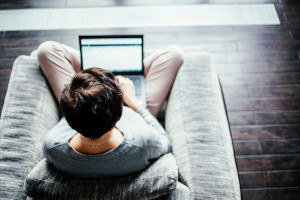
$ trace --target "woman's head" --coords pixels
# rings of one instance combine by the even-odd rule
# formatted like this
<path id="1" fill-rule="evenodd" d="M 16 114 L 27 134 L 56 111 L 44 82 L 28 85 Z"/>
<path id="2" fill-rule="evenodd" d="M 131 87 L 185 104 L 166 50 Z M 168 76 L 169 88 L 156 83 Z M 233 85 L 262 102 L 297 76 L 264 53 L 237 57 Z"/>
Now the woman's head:
<path id="1" fill-rule="evenodd" d="M 75 75 L 70 84 L 69 83 L 63 91 L 60 102 L 60 108 L 70 126 L 84 136 L 91 139 L 97 139 L 113 128 L 122 115 L 123 102 L 121 89 L 114 83 L 114 75 L 109 71 L 97 68 L 91 68 L 80 72 Z"/>

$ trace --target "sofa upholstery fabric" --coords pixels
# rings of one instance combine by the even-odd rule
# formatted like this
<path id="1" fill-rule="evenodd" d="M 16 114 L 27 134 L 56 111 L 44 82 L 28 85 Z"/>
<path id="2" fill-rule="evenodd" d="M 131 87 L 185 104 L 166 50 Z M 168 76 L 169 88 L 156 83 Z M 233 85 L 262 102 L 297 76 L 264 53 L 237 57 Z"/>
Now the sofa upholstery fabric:
<path id="1" fill-rule="evenodd" d="M 211 54 L 205 51 L 199 51 L 199 53 L 190 53 L 186 55 L 184 63 L 177 76 L 170 95 L 166 110 L 166 130 L 171 138 L 173 150 L 179 169 L 179 179 L 191 189 L 191 199 L 204 199 L 208 200 L 223 199 L 240 199 L 240 189 L 230 132 L 222 98 L 218 80 Z"/>
<path id="2" fill-rule="evenodd" d="M 27 56 L 20 56 L 14 63 L 1 116 L 0 125 L 0 169 L 1 173 L 0 178 L 0 199 L 10 200 L 14 199 L 19 200 L 26 199 L 26 195 L 23 190 L 24 181 L 26 176 L 37 163 L 43 158 L 42 147 L 42 142 L 43 134 L 45 133 L 59 121 L 59 111 L 55 100 L 46 82 L 38 63 L 37 59 Z"/>
<path id="3" fill-rule="evenodd" d="M 58 199 L 62 200 L 77 199 L 85 199 L 89 200 L 106 199 L 152 199 L 168 193 L 175 189 L 176 187 L 178 176 L 178 172 L 175 158 L 170 152 L 161 157 L 143 171 L 128 176 L 117 178 L 87 179 L 80 179 L 67 176 L 59 172 L 45 159 L 39 162 L 29 174 L 26 178 L 25 185 L 25 191 L 28 196 L 43 199 Z"/>

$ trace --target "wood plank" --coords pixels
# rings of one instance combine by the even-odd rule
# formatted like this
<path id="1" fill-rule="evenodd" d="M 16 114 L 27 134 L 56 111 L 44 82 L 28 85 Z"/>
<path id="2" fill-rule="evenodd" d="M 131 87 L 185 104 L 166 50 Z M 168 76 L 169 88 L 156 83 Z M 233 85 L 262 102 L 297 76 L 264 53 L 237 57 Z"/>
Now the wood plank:
<path id="1" fill-rule="evenodd" d="M 262 111 L 283 110 L 299 110 L 300 108 L 300 98 L 298 99 L 290 98 L 280 99 L 271 98 L 262 100 L 247 99 L 243 100 L 229 99 L 226 102 L 226 106 L 228 111 Z"/>
<path id="2" fill-rule="evenodd" d="M 235 140 L 233 141 L 235 153 L 237 155 L 250 155 L 271 154 L 299 154 L 300 152 L 300 139 L 296 138 L 298 139 L 270 139 L 264 140 L 266 139 L 254 140 Z"/>
<path id="3" fill-rule="evenodd" d="M 6 69 L 10 68 L 11 69 L 15 60 L 15 58 L 3 58 L 1 59 L 0 60 L 0 70 L 2 69 Z"/>
<path id="4" fill-rule="evenodd" d="M 230 124 L 231 125 L 245 125 L 254 124 L 255 122 L 254 117 L 252 112 L 228 112 L 228 116 Z"/>
<path id="5" fill-rule="evenodd" d="M 291 154 L 300 153 L 300 139 L 271 139 L 267 140 L 260 140 L 260 145 L 261 143 L 263 153 L 266 154 L 281 154 L 285 153 L 286 154 Z"/>
<path id="6" fill-rule="evenodd" d="M 240 186 L 242 189 L 251 188 L 263 188 L 267 186 L 267 176 L 266 172 L 246 172 L 240 172 L 239 174 Z"/>
<path id="7" fill-rule="evenodd" d="M 247 99 L 249 97 L 247 87 L 245 86 L 235 86 L 231 87 L 222 87 L 224 93 L 225 99 L 231 100 L 232 99 L 236 99 L 245 98 Z"/>
<path id="8" fill-rule="evenodd" d="M 199 42 L 195 43 L 191 42 L 176 42 L 179 46 L 186 47 L 191 47 L 195 46 L 198 47 L 202 47 L 206 49 L 208 51 L 213 53 L 216 52 L 229 52 L 227 51 L 233 52 L 237 51 L 237 47 L 236 42 Z"/>
<path id="9" fill-rule="evenodd" d="M 237 75 L 233 74 L 227 75 L 221 75 L 219 76 L 222 84 L 224 86 L 243 85 L 273 85 L 271 86 L 278 84 L 294 84 L 293 75 L 293 73 L 286 73 L 282 74 L 241 74 Z"/>
<path id="10" fill-rule="evenodd" d="M 299 193 L 300 187 L 286 187 L 284 188 L 264 188 L 246 189 L 242 189 L 242 194 L 243 200 L 299 200 L 300 196 L 300 191 Z"/>
<path id="11" fill-rule="evenodd" d="M 233 140 L 234 151 L 236 156 L 239 155 L 258 155 L 263 154 L 263 152 L 261 144 L 258 140 Z"/>
<path id="12" fill-rule="evenodd" d="M 1 48 L 8 47 L 24 47 L 39 46 L 42 42 L 49 41 L 54 41 L 59 42 L 61 41 L 61 37 L 59 36 L 42 36 L 38 37 L 34 37 L 18 38 L 0 38 L 0 46 Z"/>
<path id="13" fill-rule="evenodd" d="M 299 13 L 300 9 L 299 4 L 297 5 L 293 4 L 295 5 L 281 4 L 277 4 L 276 7 L 278 13 L 280 13 L 280 19 L 284 20 L 285 23 L 294 24 L 300 24 L 296 22 L 299 21 L 299 18 L 292 15 Z M 293 30 L 295 30 L 292 27 L 290 28 Z M 296 19 L 292 18 L 295 17 Z"/>
<path id="14" fill-rule="evenodd" d="M 281 10 L 280 11 L 285 13 L 286 12 L 299 12 L 300 10 L 300 6 L 298 5 L 292 5 L 284 4 L 286 5 L 280 4 L 276 4 L 275 6 L 277 10 Z"/>
<path id="15" fill-rule="evenodd" d="M 298 41 L 255 41 L 244 41 L 240 42 L 237 42 L 238 50 L 243 51 L 258 51 L 262 52 L 266 51 L 269 52 L 288 51 L 299 50 L 300 48 L 300 42 Z"/>
<path id="16" fill-rule="evenodd" d="M 300 185 L 300 170 L 288 170 L 284 171 L 268 171 L 267 175 L 268 185 L 270 187 L 299 187 Z"/>
<path id="17" fill-rule="evenodd" d="M 77 35 L 75 36 L 71 35 L 69 36 L 62 36 L 61 41 L 61 43 L 71 47 L 79 50 L 79 40 Z"/>
<path id="18" fill-rule="evenodd" d="M 263 62 L 253 63 L 249 63 L 241 64 L 242 71 L 248 73 L 258 73 L 263 72 L 270 73 L 275 72 L 273 73 L 292 72 L 300 72 L 300 62 L 296 61 L 295 62 L 291 62 L 287 61 L 288 62 L 272 61 L 261 61 Z"/>
<path id="19" fill-rule="evenodd" d="M 284 13 L 284 15 L 286 22 L 291 23 L 299 23 L 300 21 L 300 17 L 299 13 L 292 13 L 288 12 L 290 13 Z"/>
<path id="20" fill-rule="evenodd" d="M 235 139 L 273 139 L 294 138 L 299 138 L 300 130 L 300 124 L 286 124 L 288 125 L 282 124 L 277 124 L 273 125 L 246 125 L 241 126 L 235 125 L 231 125 L 231 130 L 232 138 Z"/>
<path id="21" fill-rule="evenodd" d="M 285 41 L 292 41 L 292 37 L 289 32 L 277 30 L 269 31 L 264 30 L 263 32 L 250 32 L 234 31 L 228 30 L 230 31 L 216 32 L 179 32 L 178 35 L 178 41 L 181 42 L 190 42 L 190 43 L 194 42 L 223 41 L 221 42 L 240 41 L 248 41 L 252 40 L 257 41 L 261 40 L 266 41 L 272 41 L 276 40 Z"/>
<path id="22" fill-rule="evenodd" d="M 215 65 L 217 72 L 219 75 L 222 74 L 228 74 L 243 73 L 242 70 L 242 68 L 241 64 L 222 64 L 218 63 L 220 64 Z"/>
<path id="23" fill-rule="evenodd" d="M 281 62 L 285 61 L 290 62 L 292 61 L 299 62 L 299 59 L 297 51 L 283 51 L 281 52 L 273 52 L 269 53 L 261 52 L 227 52 L 229 53 L 221 52 L 216 52 L 213 54 L 214 56 L 215 63 L 229 64 L 242 63 L 247 63 L 251 62 L 252 63 L 270 61 L 281 61 Z"/>
<path id="24" fill-rule="evenodd" d="M 258 124 L 296 124 L 300 123 L 300 111 L 276 111 L 260 112 L 256 111 L 254 114 L 255 118 L 255 123 Z"/>
<path id="25" fill-rule="evenodd" d="M 144 38 L 145 42 L 150 43 L 167 44 L 172 44 L 177 43 L 177 33 L 175 32 L 166 32 L 162 33 L 144 33 Z"/>
<path id="26" fill-rule="evenodd" d="M 291 0 L 280 0 L 280 3 L 283 4 L 295 5 L 299 5 L 300 3 L 299 1 Z"/>
<path id="27" fill-rule="evenodd" d="M 8 82 L 8 80 L 0 79 L 0 95 L 1 93 L 0 98 L 0 104 L 2 101 L 2 104 L 7 90 L 9 80 Z"/>
<path id="28" fill-rule="evenodd" d="M 56 37 L 64 35 L 79 35 L 84 34 L 88 35 L 89 32 L 92 36 L 92 34 L 98 31 L 98 35 L 100 31 L 101 33 L 100 29 L 84 29 L 86 30 L 80 29 L 69 29 L 65 30 L 40 30 L 22 31 L 6 31 L 4 35 L 5 38 L 17 38 L 40 37 L 44 36 L 45 37 L 50 37 L 48 36 Z"/>
<path id="29" fill-rule="evenodd" d="M 10 0 L 1 0 L 0 6 L 0 10 L 5 9 L 12 9 L 16 8 L 16 5 Z"/>
<path id="30" fill-rule="evenodd" d="M 4 47 L 6 48 L 2 47 L 0 49 L 0 59 L 3 58 L 16 58 L 21 55 L 30 55 L 30 54 L 33 50 L 37 49 L 38 45 L 37 46 L 23 47 Z"/>
<path id="31" fill-rule="evenodd" d="M 0 72 L 0 81 L 8 81 L 10 77 L 11 71 L 13 69 L 1 69 Z"/>
<path id="32" fill-rule="evenodd" d="M 268 162 L 267 157 L 264 155 L 237 155 L 235 156 L 238 172 L 256 171 L 263 171 L 266 169 L 265 164 L 266 166 L 265 162 L 269 163 Z"/>
<path id="33" fill-rule="evenodd" d="M 292 38 L 295 40 L 300 40 L 300 31 L 296 30 L 298 31 L 291 31 Z"/>
<path id="34" fill-rule="evenodd" d="M 284 31 L 289 32 L 292 30 L 300 30 L 300 24 L 294 23 L 288 23 L 282 20 L 280 25 L 249 25 L 237 26 L 233 26 L 233 30 L 241 32 L 247 32 L 248 34 L 252 32 L 269 32 L 270 30 L 279 31 Z"/>
<path id="35" fill-rule="evenodd" d="M 300 84 L 300 74 L 296 73 L 298 74 L 295 73 L 293 74 L 292 75 L 293 79 L 295 84 Z"/>
<path id="36" fill-rule="evenodd" d="M 248 171 L 259 171 L 280 170 L 296 170 L 300 169 L 300 154 L 286 154 L 278 155 L 273 155 L 240 155 L 236 156 L 237 165 L 238 169 L 239 172 Z M 271 179 L 269 182 L 272 183 Z"/>
<path id="37" fill-rule="evenodd" d="M 300 86 L 298 85 L 280 85 L 276 86 L 249 86 L 248 89 L 248 93 L 251 98 L 264 97 L 280 97 L 285 98 L 296 97 L 300 97 Z"/>

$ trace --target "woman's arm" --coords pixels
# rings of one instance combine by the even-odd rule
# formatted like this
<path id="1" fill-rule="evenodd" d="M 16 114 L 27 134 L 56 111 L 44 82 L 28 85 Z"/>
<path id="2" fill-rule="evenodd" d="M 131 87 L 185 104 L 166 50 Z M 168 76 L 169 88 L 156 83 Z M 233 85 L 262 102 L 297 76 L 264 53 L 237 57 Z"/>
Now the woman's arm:
<path id="1" fill-rule="evenodd" d="M 141 104 L 139 102 L 135 95 L 135 91 L 133 82 L 129 79 L 121 76 L 116 76 L 116 80 L 118 81 L 119 85 L 120 88 L 123 93 L 123 98 L 125 103 L 132 109 L 141 115 L 148 124 L 154 128 L 160 133 L 166 136 L 168 136 L 164 129 L 163 128 L 154 116 L 150 113 L 148 109 L 143 108 Z"/>
<path id="2" fill-rule="evenodd" d="M 149 110 L 144 108 L 142 108 L 138 110 L 137 113 L 139 113 L 147 123 L 151 126 L 161 134 L 167 136 L 165 137 L 169 138 L 168 135 L 164 129 L 155 117 L 151 114 Z"/>
<path id="3" fill-rule="evenodd" d="M 117 76 L 116 79 L 118 81 L 120 89 L 121 89 L 123 93 L 123 97 L 124 101 L 129 107 L 135 111 L 144 119 L 146 123 L 150 126 L 147 132 L 148 133 L 149 132 L 147 143 L 143 145 L 146 149 L 149 154 L 149 159 L 157 158 L 166 153 L 170 151 L 171 147 L 171 145 L 170 140 L 168 135 L 164 129 L 157 120 L 150 112 L 150 111 L 142 106 L 137 99 L 135 95 L 135 91 L 133 83 L 130 79 L 122 77 L 123 76 Z"/>
<path id="4" fill-rule="evenodd" d="M 115 79 L 116 79 L 123 94 L 123 99 L 126 104 L 127 105 L 132 109 L 135 111 L 141 110 L 142 106 L 139 102 L 137 98 L 136 98 L 134 85 L 132 81 L 128 78 L 127 78 L 120 76 L 116 76 Z"/>

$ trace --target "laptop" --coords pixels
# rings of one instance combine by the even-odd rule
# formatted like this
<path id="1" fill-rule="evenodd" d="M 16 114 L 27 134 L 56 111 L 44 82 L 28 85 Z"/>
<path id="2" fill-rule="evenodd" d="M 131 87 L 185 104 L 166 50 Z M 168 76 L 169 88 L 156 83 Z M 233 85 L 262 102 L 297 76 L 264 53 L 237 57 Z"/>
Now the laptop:
<path id="1" fill-rule="evenodd" d="M 135 92 L 138 99 L 141 104 L 146 108 L 146 101 L 145 80 L 144 76 L 143 53 L 143 35 L 101 35 L 99 36 L 79 36 L 80 51 L 81 57 L 81 69 L 84 70 L 92 67 L 96 67 L 104 69 L 111 71 L 115 76 L 120 75 L 131 79 L 135 86 Z"/>

